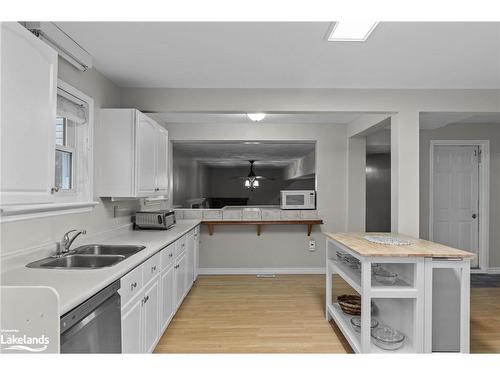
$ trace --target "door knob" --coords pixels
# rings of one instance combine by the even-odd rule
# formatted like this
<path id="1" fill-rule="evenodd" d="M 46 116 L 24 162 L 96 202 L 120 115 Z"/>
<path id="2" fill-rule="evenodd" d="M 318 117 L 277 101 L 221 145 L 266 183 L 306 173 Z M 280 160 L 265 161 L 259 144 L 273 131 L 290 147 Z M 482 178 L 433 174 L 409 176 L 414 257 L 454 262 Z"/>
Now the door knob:
<path id="1" fill-rule="evenodd" d="M 473 213 L 475 214 L 472 214 L 472 218 L 475 219 L 477 218 L 477 214 Z"/>

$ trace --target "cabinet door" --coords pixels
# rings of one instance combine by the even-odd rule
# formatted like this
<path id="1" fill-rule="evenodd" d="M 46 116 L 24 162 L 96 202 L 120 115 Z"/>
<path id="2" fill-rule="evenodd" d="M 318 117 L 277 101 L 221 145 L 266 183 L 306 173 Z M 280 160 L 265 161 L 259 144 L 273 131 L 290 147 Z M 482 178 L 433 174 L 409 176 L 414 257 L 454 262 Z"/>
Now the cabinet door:
<path id="1" fill-rule="evenodd" d="M 50 47 L 16 22 L 0 24 L 1 68 L 1 101 L 0 190 L 1 204 L 44 203 L 54 201 L 50 190 L 54 186 L 55 160 L 55 130 L 57 79 L 57 53 Z"/>
<path id="2" fill-rule="evenodd" d="M 199 259 L 199 255 L 200 235 L 200 228 L 198 225 L 195 229 L 194 240 L 194 247 L 195 245 L 194 254 L 194 282 L 198 277 Z"/>
<path id="3" fill-rule="evenodd" d="M 165 330 L 174 312 L 174 268 L 175 267 L 171 266 L 162 272 L 160 281 L 161 285 L 161 308 L 160 321 L 161 333 Z"/>
<path id="4" fill-rule="evenodd" d="M 167 130 L 159 126 L 158 125 L 156 156 L 156 186 L 158 194 L 166 194 L 168 191 L 168 134 Z"/>
<path id="5" fill-rule="evenodd" d="M 187 234 L 186 243 L 186 248 L 187 246 L 186 255 L 187 256 L 186 263 L 186 293 L 190 289 L 194 280 L 194 261 L 195 243 L 194 230 Z"/>
<path id="6" fill-rule="evenodd" d="M 122 353 L 142 353 L 142 298 L 137 298 L 136 301 L 131 303 L 127 308 L 122 310 L 121 326 L 122 338 Z"/>
<path id="7" fill-rule="evenodd" d="M 175 310 L 177 310 L 181 304 L 185 293 L 186 285 L 185 276 L 186 278 L 186 255 L 184 254 L 179 257 L 176 263 L 175 268 Z"/>
<path id="8" fill-rule="evenodd" d="M 143 305 L 144 327 L 144 352 L 149 353 L 153 351 L 159 336 L 159 279 L 157 276 L 146 289 L 144 293 Z"/>
<path id="9" fill-rule="evenodd" d="M 138 112 L 137 119 L 136 146 L 136 176 L 137 196 L 150 196 L 155 194 L 156 180 L 156 168 L 155 161 L 156 157 L 157 129 L 153 121 L 142 114 Z"/>

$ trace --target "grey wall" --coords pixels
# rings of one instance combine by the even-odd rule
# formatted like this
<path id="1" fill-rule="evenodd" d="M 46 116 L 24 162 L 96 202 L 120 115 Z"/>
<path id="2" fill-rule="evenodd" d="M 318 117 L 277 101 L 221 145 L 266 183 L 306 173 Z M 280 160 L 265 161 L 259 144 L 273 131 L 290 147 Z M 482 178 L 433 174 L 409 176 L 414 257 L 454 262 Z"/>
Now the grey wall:
<path id="1" fill-rule="evenodd" d="M 346 126 L 331 124 L 319 125 L 272 125 L 258 126 L 254 124 L 242 125 L 222 124 L 217 126 L 204 124 L 165 124 L 173 141 L 226 141 L 230 140 L 255 141 L 316 141 L 316 182 L 318 213 L 325 225 L 313 227 L 312 237 L 316 239 L 317 248 L 315 252 L 308 252 L 308 239 L 305 226 L 263 226 L 261 237 L 256 235 L 255 227 L 237 226 L 231 227 L 217 226 L 213 236 L 207 235 L 206 228 L 202 228 L 200 252 L 200 268 L 324 268 L 325 250 L 325 241 L 321 231 L 346 231 L 346 195 L 347 155 Z"/>
<path id="2" fill-rule="evenodd" d="M 391 173 L 390 164 L 391 158 L 390 153 L 383 153 L 381 154 L 368 154 L 366 157 L 366 231 L 371 232 L 390 232 L 391 228 Z"/>
<path id="3" fill-rule="evenodd" d="M 75 214 L 68 214 L 20 221 L 1 224 L 1 256 L 15 252 L 47 245 L 53 245 L 55 250 L 55 242 L 60 240 L 62 236 L 67 230 L 75 228 L 86 228 L 89 235 L 113 229 L 130 223 L 130 215 L 126 214 L 113 218 L 113 204 L 99 200 L 96 190 L 94 199 L 100 203 L 90 212 Z M 61 59 L 59 59 L 59 78 L 88 95 L 94 99 L 95 110 L 94 148 L 97 152 L 96 143 L 99 139 L 100 118 L 99 113 L 99 107 L 116 107 L 120 105 L 120 90 L 106 78 L 94 69 L 84 72 L 78 71 Z M 136 208 L 138 202 L 120 202 L 120 207 L 128 210 Z M 94 158 L 94 171 L 99 163 L 99 155 L 96 151 Z M 96 187 L 98 174 L 94 173 L 94 184 Z M 83 238 L 76 241 L 83 241 Z"/>
<path id="4" fill-rule="evenodd" d="M 175 144 L 174 147 L 172 169 L 172 197 L 174 206 L 185 207 L 189 207 L 187 200 L 206 197 L 208 193 L 208 168 L 197 161 L 178 152 L 175 152 Z"/>
<path id="5" fill-rule="evenodd" d="M 248 167 L 209 167 L 207 174 L 209 187 L 207 196 L 216 198 L 225 197 L 245 197 L 249 198 L 248 205 L 279 205 L 280 201 L 280 190 L 305 189 L 314 190 L 315 184 L 314 179 L 300 180 L 284 180 L 284 168 L 275 168 L 255 166 L 256 174 L 275 179 L 273 180 L 260 180 L 260 187 L 251 191 L 243 185 L 244 180 L 236 178 L 238 176 L 247 176 L 249 169 Z"/>
<path id="6" fill-rule="evenodd" d="M 490 225 L 489 242 L 490 246 L 489 259 L 489 267 L 500 267 L 500 232 L 498 229 L 500 226 L 500 124 L 461 124 L 459 125 L 451 125 L 441 128 L 433 130 L 420 130 L 420 237 L 427 239 L 429 235 L 429 176 L 430 154 L 430 140 L 490 140 Z"/>

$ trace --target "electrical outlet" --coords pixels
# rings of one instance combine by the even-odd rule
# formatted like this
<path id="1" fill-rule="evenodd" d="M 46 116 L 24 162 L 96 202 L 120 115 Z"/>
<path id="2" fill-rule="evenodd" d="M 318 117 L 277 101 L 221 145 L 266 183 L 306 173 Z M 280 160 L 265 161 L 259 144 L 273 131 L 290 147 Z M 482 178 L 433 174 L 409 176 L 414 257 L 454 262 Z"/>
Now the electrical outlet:
<path id="1" fill-rule="evenodd" d="M 310 239 L 309 242 L 309 251 L 311 251 L 311 252 L 316 250 L 316 241 L 314 239 Z"/>

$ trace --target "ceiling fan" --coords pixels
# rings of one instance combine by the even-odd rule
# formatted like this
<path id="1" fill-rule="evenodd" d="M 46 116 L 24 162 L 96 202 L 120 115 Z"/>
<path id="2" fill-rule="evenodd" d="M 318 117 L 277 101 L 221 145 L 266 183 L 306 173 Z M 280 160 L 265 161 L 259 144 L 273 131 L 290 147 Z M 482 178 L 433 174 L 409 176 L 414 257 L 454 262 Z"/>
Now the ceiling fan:
<path id="1" fill-rule="evenodd" d="M 274 178 L 269 178 L 264 176 L 256 175 L 254 168 L 254 163 L 257 161 L 253 160 L 247 160 L 250 164 L 250 168 L 249 172 L 247 176 L 241 176 L 236 178 L 243 179 L 244 181 L 244 186 L 252 191 L 256 188 L 260 188 L 260 184 L 259 180 L 274 180 Z"/>

